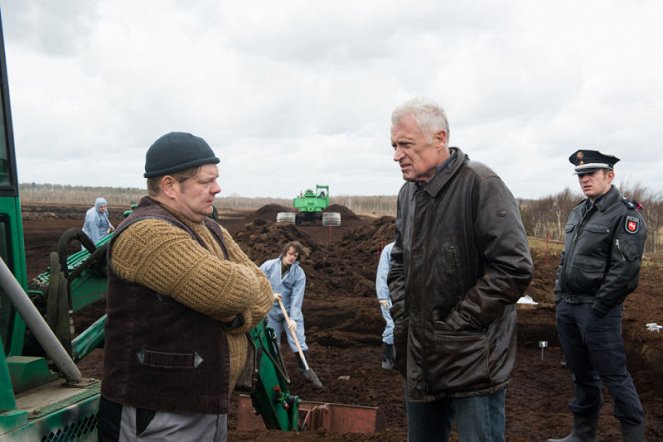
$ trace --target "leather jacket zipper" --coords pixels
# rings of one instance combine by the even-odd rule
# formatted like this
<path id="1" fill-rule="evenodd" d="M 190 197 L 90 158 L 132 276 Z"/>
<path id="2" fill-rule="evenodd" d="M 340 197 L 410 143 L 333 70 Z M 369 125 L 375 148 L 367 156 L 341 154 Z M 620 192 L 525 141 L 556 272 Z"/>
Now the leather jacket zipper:
<path id="1" fill-rule="evenodd" d="M 450 246 L 450 249 L 454 274 L 454 282 L 455 284 L 454 289 L 456 297 L 457 302 L 460 302 L 462 295 L 461 290 L 462 284 L 460 280 L 460 275 L 458 261 L 457 251 L 455 246 Z"/>
<path id="2" fill-rule="evenodd" d="M 572 259 L 574 255 L 576 243 L 578 238 L 581 233 L 584 226 L 591 214 L 596 210 L 596 206 L 592 205 L 583 215 L 583 216 L 575 231 L 574 236 L 572 243 L 572 247 L 569 251 L 565 252 L 564 266 L 563 273 L 568 280 L 569 277 L 568 273 L 570 267 L 569 263 Z"/>
<path id="3" fill-rule="evenodd" d="M 423 245 L 424 251 L 423 257 L 427 257 L 428 248 L 430 243 L 431 221 L 431 212 L 432 214 L 430 198 L 428 195 L 423 195 L 427 197 L 425 201 L 426 219 L 427 226 L 426 229 L 426 237 Z M 425 362 L 421 366 L 422 372 L 423 390 L 427 396 L 429 393 L 429 386 L 426 380 L 427 378 L 427 363 Z M 422 341 L 424 344 L 423 349 L 428 347 L 426 336 L 426 325 L 429 321 L 420 316 L 421 332 Z M 425 268 L 424 275 L 430 275 L 430 270 L 428 267 L 430 263 L 430 260 L 424 258 L 424 266 Z"/>

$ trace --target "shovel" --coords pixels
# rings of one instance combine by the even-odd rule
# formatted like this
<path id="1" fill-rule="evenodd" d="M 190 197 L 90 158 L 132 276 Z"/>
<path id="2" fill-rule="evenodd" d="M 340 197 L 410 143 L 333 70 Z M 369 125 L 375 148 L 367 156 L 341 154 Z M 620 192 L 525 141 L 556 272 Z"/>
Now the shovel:
<path id="1" fill-rule="evenodd" d="M 317 388 L 325 388 L 321 382 L 313 370 L 309 366 L 306 360 L 300 344 L 296 334 L 292 332 L 288 326 L 286 326 L 286 331 L 292 338 L 298 351 L 298 353 L 303 363 L 305 369 L 304 372 L 304 377 Z M 274 294 L 278 302 L 287 324 L 290 324 L 291 321 L 283 303 L 281 295 L 277 293 Z"/>

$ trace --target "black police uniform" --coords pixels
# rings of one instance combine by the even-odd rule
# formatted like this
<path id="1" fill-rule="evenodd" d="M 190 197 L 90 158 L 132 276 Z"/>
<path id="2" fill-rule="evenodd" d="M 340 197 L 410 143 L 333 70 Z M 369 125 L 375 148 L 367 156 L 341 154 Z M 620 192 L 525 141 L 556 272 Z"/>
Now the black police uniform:
<path id="1" fill-rule="evenodd" d="M 557 275 L 555 287 L 557 330 L 564 351 L 567 367 L 573 371 L 577 397 L 569 404 L 573 414 L 597 417 L 603 401 L 601 390 L 602 383 L 607 386 L 614 400 L 614 416 L 625 425 L 643 425 L 644 412 L 632 379 L 627 369 L 622 333 L 622 304 L 627 295 L 637 287 L 641 261 L 647 232 L 644 220 L 635 204 L 626 200 L 613 185 L 608 192 L 594 201 L 587 199 L 572 210 L 566 225 L 565 245 Z M 576 173 L 580 175 L 600 169 L 611 169 L 618 159 L 595 151 L 577 151 L 569 159 L 576 167 Z"/>

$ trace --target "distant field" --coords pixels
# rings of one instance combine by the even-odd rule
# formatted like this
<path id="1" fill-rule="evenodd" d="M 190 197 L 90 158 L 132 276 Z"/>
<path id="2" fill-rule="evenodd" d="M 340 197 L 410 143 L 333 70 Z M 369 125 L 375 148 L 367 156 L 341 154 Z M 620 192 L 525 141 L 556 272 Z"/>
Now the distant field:
<path id="1" fill-rule="evenodd" d="M 63 185 L 25 183 L 20 185 L 21 202 L 28 204 L 93 205 L 96 198 L 101 196 L 107 199 L 111 207 L 128 207 L 146 194 L 146 190 L 135 188 L 94 187 Z M 395 216 L 396 210 L 396 196 L 336 196 L 332 195 L 330 199 L 331 204 L 337 204 L 345 206 L 357 214 L 378 216 L 389 215 Z M 275 204 L 287 207 L 292 207 L 292 199 L 261 197 L 251 198 L 233 195 L 217 197 L 215 205 L 219 208 L 244 209 L 257 209 L 268 204 Z"/>
<path id="2" fill-rule="evenodd" d="M 145 189 L 133 188 L 91 187 L 63 185 L 26 183 L 20 185 L 21 201 L 25 204 L 84 206 L 91 207 L 97 197 L 102 196 L 107 199 L 111 208 L 125 210 L 147 193 Z M 562 243 L 554 240 L 564 239 L 564 222 L 570 211 L 579 201 L 578 196 L 567 190 L 560 194 L 535 200 L 518 200 L 523 222 L 529 236 L 535 238 L 550 238 L 550 240 L 541 239 L 531 240 L 531 247 L 556 253 L 561 251 Z M 350 195 L 334 196 L 333 191 L 329 202 L 348 208 L 357 215 L 382 216 L 396 216 L 397 195 L 356 196 Z M 644 254 L 649 257 L 661 256 L 663 249 L 663 227 L 660 222 L 663 218 L 663 198 L 657 196 L 651 200 L 640 199 L 646 209 L 642 210 L 649 231 Z M 269 204 L 292 207 L 292 199 L 260 197 L 252 198 L 233 195 L 217 197 L 215 205 L 219 209 L 237 209 L 256 210 Z"/>

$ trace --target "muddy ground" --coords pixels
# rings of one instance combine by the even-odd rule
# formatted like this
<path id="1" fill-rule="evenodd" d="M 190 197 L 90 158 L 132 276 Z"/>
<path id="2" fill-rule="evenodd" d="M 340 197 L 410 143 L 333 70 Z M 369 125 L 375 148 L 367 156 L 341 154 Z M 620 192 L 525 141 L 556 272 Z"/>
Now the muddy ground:
<path id="1" fill-rule="evenodd" d="M 402 380 L 397 373 L 381 369 L 381 335 L 383 324 L 374 292 L 374 274 L 380 250 L 393 237 L 394 221 L 392 217 L 372 218 L 356 215 L 341 205 L 332 209 L 342 213 L 342 227 L 275 225 L 276 213 L 287 208 L 269 205 L 255 211 L 238 211 L 220 210 L 221 222 L 257 264 L 276 256 L 286 240 L 297 239 L 311 249 L 311 255 L 302 265 L 307 274 L 308 283 L 304 307 L 310 364 L 327 388 L 321 391 L 315 389 L 298 374 L 293 354 L 285 350 L 284 358 L 292 380 L 290 391 L 307 401 L 327 402 L 378 407 L 386 422 L 384 430 L 370 434 L 337 434 L 320 432 L 282 433 L 278 431 L 237 429 L 237 392 L 232 397 L 233 408 L 229 417 L 229 441 L 405 441 L 407 428 L 403 400 Z M 573 395 L 570 373 L 562 365 L 562 356 L 555 330 L 552 288 L 559 253 L 552 245 L 534 248 L 535 277 L 527 293 L 538 303 L 534 308 L 519 308 L 518 365 L 507 392 L 507 441 L 544 441 L 549 437 L 565 435 L 570 426 L 571 418 L 566 405 Z M 639 288 L 625 302 L 624 331 L 631 371 L 647 414 L 647 441 L 663 440 L 663 334 L 647 330 L 646 323 L 663 323 L 662 260 L 648 257 L 642 271 Z M 48 266 L 48 252 L 55 250 L 60 234 L 68 228 L 81 226 L 86 207 L 40 207 L 24 205 L 24 222 L 29 278 L 34 277 Z M 606 403 L 601 413 L 599 441 L 620 441 L 618 424 L 612 415 L 612 402 L 606 390 Z M 101 378 L 102 350 L 97 349 L 79 365 L 85 376 Z M 75 315 L 76 323 L 80 328 L 103 313 L 103 305 L 95 305 Z M 116 224 L 120 221 L 123 208 L 111 208 L 111 215 Z M 549 341 L 542 354 L 538 341 Z"/>

